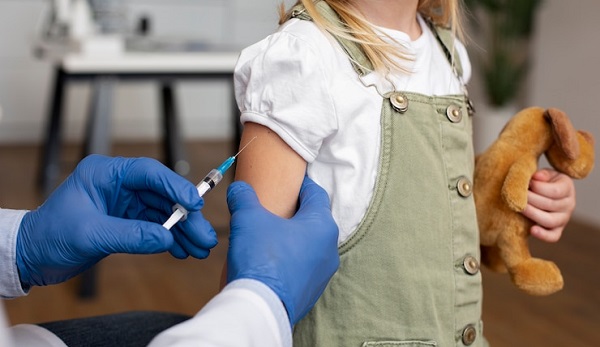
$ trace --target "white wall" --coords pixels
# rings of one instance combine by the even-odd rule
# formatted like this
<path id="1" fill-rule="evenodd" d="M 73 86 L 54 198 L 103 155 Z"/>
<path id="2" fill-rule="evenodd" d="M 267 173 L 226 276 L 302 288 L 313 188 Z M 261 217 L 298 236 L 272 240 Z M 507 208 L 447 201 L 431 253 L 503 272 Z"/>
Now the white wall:
<path id="1" fill-rule="evenodd" d="M 30 45 L 36 27 L 40 21 L 41 10 L 45 2 L 39 1 L 0 1 L 0 103 L 3 107 L 4 113 L 0 129 L 0 140 L 8 141 L 21 139 L 36 140 L 39 132 L 39 123 L 45 108 L 43 102 L 49 78 L 47 65 L 32 59 Z"/>
<path id="2" fill-rule="evenodd" d="M 595 149 L 598 154 L 600 138 L 600 125 L 595 110 L 595 99 L 600 86 L 600 50 L 599 44 L 600 23 L 596 20 L 600 10 L 600 2 L 593 0 L 580 0 L 575 3 L 558 0 L 545 0 L 538 18 L 536 36 L 533 50 L 534 60 L 529 81 L 526 104 L 547 107 L 557 107 L 567 112 L 576 128 L 588 130 L 597 138 Z M 577 197 L 577 206 L 574 217 L 581 221 L 600 226 L 600 215 L 598 211 L 598 197 L 600 193 L 600 169 L 596 169 L 589 177 L 581 181 L 576 181 Z M 473 92 L 477 98 L 481 99 L 480 90 L 475 89 Z"/>
<path id="3" fill-rule="evenodd" d="M 575 127 L 589 131 L 596 137 L 595 151 L 600 159 L 600 125 L 597 104 L 600 93 L 600 23 L 597 18 L 600 13 L 600 3 L 596 0 L 580 0 L 576 1 L 548 0 L 545 4 L 539 18 L 536 47 L 536 63 L 532 71 L 530 99 L 531 104 L 560 108 L 569 114 Z M 599 200 L 600 196 L 600 164 L 595 169 L 588 178 L 576 182 L 577 194 L 577 206 L 574 217 L 600 226 Z"/>

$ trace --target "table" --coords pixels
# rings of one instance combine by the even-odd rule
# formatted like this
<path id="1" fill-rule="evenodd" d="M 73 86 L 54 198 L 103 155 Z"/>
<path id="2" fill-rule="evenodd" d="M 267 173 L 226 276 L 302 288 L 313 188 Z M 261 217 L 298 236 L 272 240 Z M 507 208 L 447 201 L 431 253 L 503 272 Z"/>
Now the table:
<path id="1" fill-rule="evenodd" d="M 232 50 L 208 50 L 191 52 L 171 51 L 162 52 L 142 51 L 126 51 L 120 54 L 102 56 L 68 52 L 54 58 L 54 85 L 48 114 L 44 144 L 42 148 L 39 178 L 39 186 L 44 195 L 48 195 L 56 186 L 60 171 L 60 147 L 62 139 L 62 122 L 66 88 L 70 81 L 87 81 L 92 83 L 93 91 L 87 123 L 83 155 L 94 153 L 109 154 L 110 146 L 109 134 L 113 91 L 115 84 L 126 81 L 153 81 L 159 83 L 161 90 L 162 111 L 163 145 L 166 165 L 178 172 L 184 174 L 189 166 L 186 161 L 178 124 L 177 111 L 174 95 L 174 83 L 179 80 L 225 80 L 231 83 L 233 88 L 233 70 L 240 51 Z M 231 118 L 235 133 L 236 146 L 241 136 L 237 108 L 232 91 L 232 114 Z"/>

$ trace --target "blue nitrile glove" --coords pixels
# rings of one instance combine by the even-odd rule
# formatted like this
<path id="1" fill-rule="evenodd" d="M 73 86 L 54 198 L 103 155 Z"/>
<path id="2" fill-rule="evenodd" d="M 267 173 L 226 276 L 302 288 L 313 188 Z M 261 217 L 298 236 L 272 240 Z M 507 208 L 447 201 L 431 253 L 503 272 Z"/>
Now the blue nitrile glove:
<path id="1" fill-rule="evenodd" d="M 329 198 L 325 191 L 306 176 L 301 188 L 299 202 L 301 206 L 293 218 L 287 219 L 276 216 L 262 207 L 252 187 L 241 181 L 233 183 L 228 190 L 228 203 L 231 214 L 231 229 L 227 265 L 227 282 L 243 278 L 251 278 L 262 282 L 268 286 L 279 296 L 286 308 L 292 325 L 298 322 L 312 308 L 339 266 L 339 257 L 337 249 L 338 229 L 331 214 Z"/>
<path id="2" fill-rule="evenodd" d="M 83 160 L 61 186 L 57 188 L 42 206 L 25 214 L 17 235 L 16 260 L 23 287 L 60 283 L 84 271 L 111 253 L 149 254 L 169 251 L 177 257 L 185 258 L 188 254 L 203 259 L 217 243 L 215 231 L 198 211 L 204 205 L 194 185 L 155 160 L 146 158 L 130 159 L 91 155 Z M 186 221 L 178 223 L 172 232 L 161 226 L 171 213 L 171 206 L 177 202 L 191 211 Z"/>

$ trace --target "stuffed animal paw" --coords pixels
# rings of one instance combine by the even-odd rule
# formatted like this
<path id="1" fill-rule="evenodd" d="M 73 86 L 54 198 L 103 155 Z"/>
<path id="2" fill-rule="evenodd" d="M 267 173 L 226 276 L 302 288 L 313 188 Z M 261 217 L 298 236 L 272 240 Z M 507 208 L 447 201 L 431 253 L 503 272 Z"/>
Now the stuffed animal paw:
<path id="1" fill-rule="evenodd" d="M 487 150 L 477 157 L 474 178 L 474 195 L 478 219 L 483 264 L 495 271 L 508 271 L 513 282 L 518 288 L 532 295 L 548 295 L 563 288 L 563 279 L 559 269 L 554 262 L 531 257 L 527 242 L 532 222 L 521 214 L 527 203 L 527 193 L 531 177 L 537 171 L 539 158 L 544 153 L 548 161 L 556 170 L 576 179 L 585 178 L 594 167 L 594 141 L 592 135 L 584 131 L 576 131 L 565 113 L 557 109 L 544 109 L 537 107 L 521 110 L 509 121 L 497 139 Z"/>

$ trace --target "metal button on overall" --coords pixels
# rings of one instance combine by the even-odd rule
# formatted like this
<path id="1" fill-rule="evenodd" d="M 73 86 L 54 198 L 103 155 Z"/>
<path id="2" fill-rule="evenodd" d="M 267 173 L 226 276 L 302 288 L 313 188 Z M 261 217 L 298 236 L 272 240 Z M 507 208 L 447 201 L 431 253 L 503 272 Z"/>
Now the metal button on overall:
<path id="1" fill-rule="evenodd" d="M 464 328 L 464 329 L 462 333 L 462 341 L 464 345 L 468 346 L 472 344 L 475 340 L 477 336 L 477 332 L 474 326 L 475 325 L 469 325 Z"/>
<path id="2" fill-rule="evenodd" d="M 462 113 L 463 113 L 460 107 L 456 105 L 452 104 L 452 105 L 448 106 L 446 110 L 446 115 L 449 120 L 453 123 L 457 123 L 461 121 L 463 116 Z"/>
<path id="3" fill-rule="evenodd" d="M 457 183 L 457 185 L 458 193 L 463 197 L 467 197 L 471 195 L 472 193 L 472 185 L 470 181 L 470 180 L 465 177 L 461 177 Z"/>
<path id="4" fill-rule="evenodd" d="M 391 94 L 390 99 L 391 104 L 395 110 L 401 113 L 405 113 L 407 111 L 408 107 L 408 98 L 403 93 L 397 92 L 395 92 Z"/>
<path id="5" fill-rule="evenodd" d="M 463 266 L 465 270 L 468 274 L 473 275 L 477 274 L 479 271 L 480 267 L 479 263 L 475 257 L 468 255 L 470 256 L 466 256 L 463 260 Z"/>

